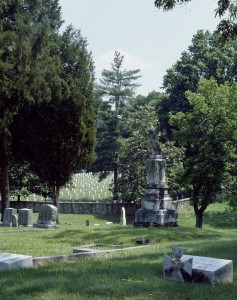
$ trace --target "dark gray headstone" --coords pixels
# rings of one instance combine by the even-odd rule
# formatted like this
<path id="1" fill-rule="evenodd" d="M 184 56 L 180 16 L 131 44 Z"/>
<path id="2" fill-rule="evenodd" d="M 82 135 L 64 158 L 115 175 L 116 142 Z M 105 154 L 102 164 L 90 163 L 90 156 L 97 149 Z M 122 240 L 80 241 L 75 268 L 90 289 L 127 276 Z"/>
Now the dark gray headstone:
<path id="1" fill-rule="evenodd" d="M 47 204 L 43 204 L 39 209 L 39 215 L 36 227 L 47 228 L 56 228 L 57 214 L 57 209 L 55 206 Z"/>
<path id="2" fill-rule="evenodd" d="M 11 227 L 12 225 L 12 217 L 13 215 L 17 215 L 17 209 L 11 208 L 5 208 L 4 212 L 3 223 L 2 225 L 4 226 L 8 226 Z"/>
<path id="3" fill-rule="evenodd" d="M 33 225 L 33 213 L 32 209 L 24 208 L 23 209 L 19 209 L 18 216 L 18 222 L 19 226 L 32 227 Z"/>

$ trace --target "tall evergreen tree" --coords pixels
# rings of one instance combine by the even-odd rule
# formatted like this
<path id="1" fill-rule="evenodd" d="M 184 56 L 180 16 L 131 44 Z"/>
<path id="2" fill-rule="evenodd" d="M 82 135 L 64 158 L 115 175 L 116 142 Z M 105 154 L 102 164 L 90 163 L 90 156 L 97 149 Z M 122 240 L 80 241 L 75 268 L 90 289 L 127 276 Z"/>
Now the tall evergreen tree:
<path id="1" fill-rule="evenodd" d="M 97 142 L 96 149 L 97 159 L 92 169 L 92 170 L 104 172 L 102 176 L 106 176 L 108 171 L 112 171 L 114 173 L 113 196 L 115 200 L 117 197 L 117 182 L 119 170 L 117 161 L 119 149 L 119 138 L 120 134 L 119 129 L 119 123 L 123 113 L 123 108 L 135 94 L 135 89 L 140 85 L 136 82 L 141 76 L 139 75 L 140 69 L 130 70 L 123 69 L 124 56 L 120 52 L 116 51 L 114 55 L 114 59 L 111 65 L 111 70 L 104 69 L 102 72 L 102 77 L 97 89 L 97 102 L 98 104 L 96 113 L 97 117 Z"/>
<path id="2" fill-rule="evenodd" d="M 2 219 L 5 208 L 9 206 L 9 186 L 8 173 L 11 156 L 12 133 L 10 128 L 12 124 L 14 116 L 18 113 L 19 108 L 27 102 L 32 102 L 51 99 L 50 91 L 48 84 L 51 78 L 49 74 L 50 59 L 50 48 L 51 38 L 58 30 L 62 22 L 60 8 L 57 0 L 36 0 L 38 1 L 22 0 L 17 1 L 9 0 L 7 1 L 0 1 L 0 175 L 2 207 Z"/>
<path id="3" fill-rule="evenodd" d="M 69 180 L 73 172 L 87 167 L 94 159 L 94 153 L 95 131 L 94 124 L 93 103 L 94 97 L 93 93 L 94 69 L 91 55 L 86 49 L 87 43 L 78 30 L 74 30 L 70 25 L 59 39 L 56 51 L 60 57 L 61 63 L 60 80 L 50 83 L 52 98 L 50 102 L 44 101 L 38 104 L 25 106 L 15 119 L 14 125 L 19 139 L 15 138 L 16 143 L 14 147 L 20 158 L 29 162 L 32 169 L 52 190 L 53 200 L 54 205 L 58 205 L 59 188 L 65 185 Z M 23 137 L 26 131 L 28 136 Z"/>

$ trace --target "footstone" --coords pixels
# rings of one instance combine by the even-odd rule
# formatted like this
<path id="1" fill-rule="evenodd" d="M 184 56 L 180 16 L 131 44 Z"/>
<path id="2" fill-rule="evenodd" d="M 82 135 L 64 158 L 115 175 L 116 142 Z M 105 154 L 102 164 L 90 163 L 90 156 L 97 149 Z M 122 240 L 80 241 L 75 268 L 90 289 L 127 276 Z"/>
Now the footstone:
<path id="1" fill-rule="evenodd" d="M 1 253 L 0 256 L 0 271 L 18 268 L 33 267 L 33 261 L 31 256 L 22 255 L 16 254 L 5 253 Z"/>
<path id="2" fill-rule="evenodd" d="M 233 261 L 231 260 L 220 259 L 214 258 L 195 256 L 187 255 L 183 255 L 181 259 L 181 261 L 186 260 L 190 258 L 193 258 L 192 270 L 192 275 L 193 281 L 203 282 L 212 284 L 215 283 L 232 283 L 233 281 Z"/>

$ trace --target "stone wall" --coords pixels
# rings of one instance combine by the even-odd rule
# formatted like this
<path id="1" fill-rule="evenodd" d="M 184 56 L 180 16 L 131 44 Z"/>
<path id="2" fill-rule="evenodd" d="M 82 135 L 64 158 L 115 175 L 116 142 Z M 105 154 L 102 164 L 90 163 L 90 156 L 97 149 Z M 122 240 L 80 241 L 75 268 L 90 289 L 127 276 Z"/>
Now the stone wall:
<path id="1" fill-rule="evenodd" d="M 128 216 L 133 217 L 140 206 L 134 203 L 107 203 L 99 202 L 101 203 L 91 202 L 59 202 L 59 212 L 65 214 L 104 214 L 120 216 L 121 212 L 121 207 L 125 207 L 127 217 Z M 45 203 L 45 202 L 27 201 L 23 201 L 19 202 L 15 201 L 10 201 L 10 207 L 20 209 L 25 208 L 29 208 L 33 210 L 33 212 L 38 212 L 41 205 Z M 173 207 L 177 210 L 185 205 L 190 205 L 190 199 L 189 198 L 183 199 L 173 201 Z M 53 204 L 50 202 L 46 202 L 48 204 Z M 1 201 L 0 206 L 1 208 Z"/>

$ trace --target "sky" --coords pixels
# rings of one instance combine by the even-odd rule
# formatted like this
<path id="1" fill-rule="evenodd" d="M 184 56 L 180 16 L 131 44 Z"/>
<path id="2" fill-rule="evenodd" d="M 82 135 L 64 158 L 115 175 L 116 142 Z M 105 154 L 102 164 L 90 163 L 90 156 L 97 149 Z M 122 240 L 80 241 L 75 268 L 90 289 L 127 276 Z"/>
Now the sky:
<path id="1" fill-rule="evenodd" d="M 58 0 L 62 10 L 62 17 L 64 21 L 63 29 L 70 24 L 76 29 L 81 30 L 81 35 L 87 39 L 88 45 L 87 49 L 91 52 L 95 66 L 95 75 L 98 82 L 103 69 L 111 69 L 115 51 L 119 51 L 124 57 L 123 68 L 127 70 L 139 69 L 142 76 L 139 80 L 141 86 L 137 89 L 136 94 L 146 95 L 153 90 L 158 91 L 162 91 L 163 78 L 166 73 L 167 69 L 171 68 L 181 56 L 182 52 L 187 50 L 192 43 L 192 38 L 200 29 L 214 31 L 219 21 L 215 16 L 216 0 L 193 0 L 189 3 L 178 7 L 170 12 L 165 12 L 157 9 L 154 5 L 154 0 Z"/>

